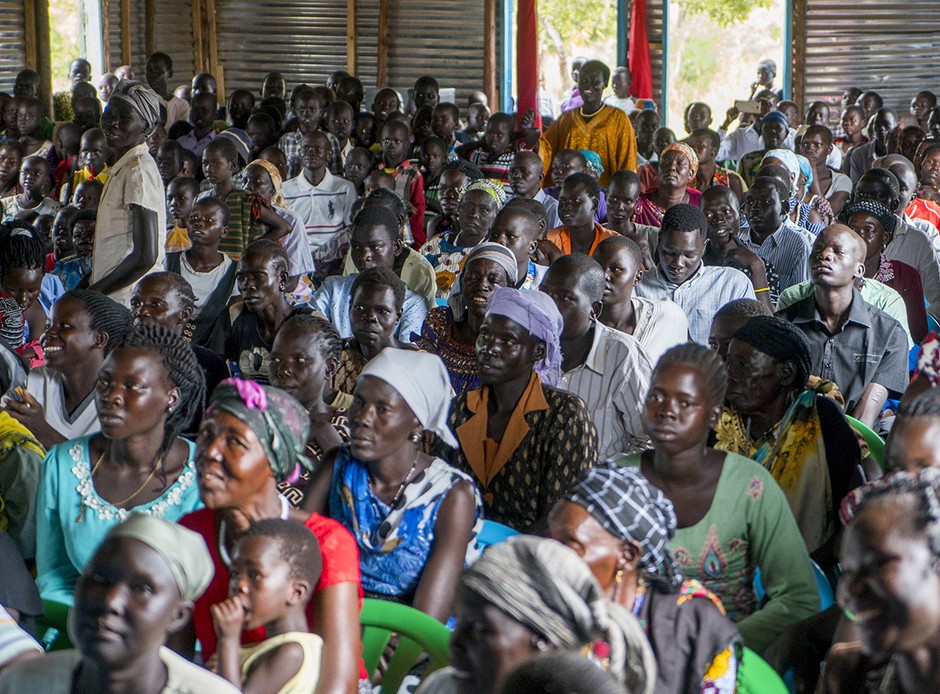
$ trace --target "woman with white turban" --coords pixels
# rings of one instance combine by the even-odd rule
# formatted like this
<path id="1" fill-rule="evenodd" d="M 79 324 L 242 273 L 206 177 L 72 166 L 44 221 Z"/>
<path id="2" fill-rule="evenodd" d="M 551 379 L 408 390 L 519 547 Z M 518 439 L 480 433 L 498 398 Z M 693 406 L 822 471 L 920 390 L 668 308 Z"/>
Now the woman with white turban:
<path id="1" fill-rule="evenodd" d="M 482 526 L 482 499 L 470 476 L 421 451 L 423 432 L 431 431 L 445 444 L 456 447 L 457 441 L 446 422 L 452 392 L 446 368 L 437 355 L 388 347 L 367 363 L 358 379 L 348 413 L 350 440 L 327 456 L 309 484 L 304 509 L 327 515 L 346 526 L 358 542 L 362 583 L 366 596 L 406 603 L 444 622 L 450 614 L 457 578 L 464 566 L 480 554 L 474 539 Z"/>
<path id="2" fill-rule="evenodd" d="M 140 82 L 122 80 L 115 88 L 101 118 L 101 125 L 107 142 L 114 152 L 116 161 L 104 186 L 97 214 L 97 221 L 92 258 L 91 289 L 102 292 L 128 307 L 135 283 L 143 276 L 163 269 L 166 217 L 164 188 L 157 165 L 149 153 L 146 138 L 160 122 L 160 99 L 150 87 Z"/>

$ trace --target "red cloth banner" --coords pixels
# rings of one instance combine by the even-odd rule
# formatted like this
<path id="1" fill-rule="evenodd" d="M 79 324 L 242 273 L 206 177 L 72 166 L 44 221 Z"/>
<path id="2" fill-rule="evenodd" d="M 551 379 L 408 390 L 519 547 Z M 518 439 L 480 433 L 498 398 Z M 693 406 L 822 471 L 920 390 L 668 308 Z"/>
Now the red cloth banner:
<path id="1" fill-rule="evenodd" d="M 539 81 L 537 0 L 518 0 L 517 14 L 516 53 L 517 109 L 517 125 L 521 123 L 521 117 L 528 109 L 534 109 L 536 116 L 535 127 L 541 128 L 541 117 L 538 100 Z"/>
<path id="2" fill-rule="evenodd" d="M 629 45 L 629 68 L 632 75 L 632 83 L 631 92 L 634 97 L 640 99 L 652 99 L 652 77 L 646 19 L 646 0 L 633 0 Z"/>

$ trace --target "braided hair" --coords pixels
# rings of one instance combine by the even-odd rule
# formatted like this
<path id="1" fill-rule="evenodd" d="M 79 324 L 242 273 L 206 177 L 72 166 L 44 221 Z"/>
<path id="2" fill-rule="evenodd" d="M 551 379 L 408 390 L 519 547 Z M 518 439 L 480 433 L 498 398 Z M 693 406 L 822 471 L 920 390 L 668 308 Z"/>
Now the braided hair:
<path id="1" fill-rule="evenodd" d="M 897 472 L 872 484 L 866 491 L 853 515 L 854 519 L 869 506 L 879 503 L 891 502 L 904 497 L 911 497 L 911 509 L 902 515 L 906 522 L 895 530 L 912 535 L 924 533 L 932 558 L 932 565 L 935 572 L 940 573 L 940 499 L 937 494 L 940 489 L 940 470 L 933 468 L 924 468 L 913 475 L 906 472 Z"/>
<path id="2" fill-rule="evenodd" d="M 728 381 L 728 376 L 726 366 L 717 353 L 702 345 L 690 342 L 676 346 L 666 351 L 660 358 L 653 370 L 653 376 L 666 365 L 673 364 L 682 364 L 692 366 L 700 370 L 706 382 L 710 404 L 722 404 L 725 399 Z"/>
<path id="3" fill-rule="evenodd" d="M 8 271 L 14 268 L 20 268 L 30 270 L 45 269 L 45 249 L 42 241 L 31 226 L 22 220 L 13 220 L 0 225 L 0 276 L 6 275 Z"/>
<path id="4" fill-rule="evenodd" d="M 65 293 L 59 300 L 66 298 L 75 300 L 83 304 L 91 319 L 91 326 L 92 330 L 106 334 L 107 341 L 104 347 L 105 355 L 109 354 L 114 345 L 133 327 L 133 315 L 130 310 L 102 293 L 86 289 L 75 289 Z"/>
<path id="5" fill-rule="evenodd" d="M 168 373 L 170 382 L 180 391 L 180 404 L 168 413 L 164 425 L 164 434 L 161 452 L 166 453 L 183 430 L 205 406 L 205 376 L 191 347 L 183 338 L 163 327 L 152 323 L 138 323 L 116 344 L 115 348 L 135 348 L 149 350 L 159 354 Z"/>
<path id="6" fill-rule="evenodd" d="M 327 320 L 321 316 L 311 313 L 292 312 L 280 327 L 279 331 L 293 326 L 308 333 L 310 341 L 318 346 L 326 363 L 333 361 L 338 363 L 343 347 L 343 341 L 337 329 Z"/>
<path id="7" fill-rule="evenodd" d="M 178 273 L 166 271 L 161 271 L 148 274 L 140 280 L 138 284 L 142 283 L 144 280 L 153 279 L 166 281 L 170 286 L 170 291 L 178 294 L 181 304 L 183 308 L 195 309 L 197 299 L 190 283 Z"/>

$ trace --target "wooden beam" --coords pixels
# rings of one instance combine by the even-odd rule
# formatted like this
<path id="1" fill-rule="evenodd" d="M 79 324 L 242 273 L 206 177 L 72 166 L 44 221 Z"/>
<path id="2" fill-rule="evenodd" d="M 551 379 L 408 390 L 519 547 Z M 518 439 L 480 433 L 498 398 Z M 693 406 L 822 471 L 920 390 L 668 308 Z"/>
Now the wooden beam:
<path id="1" fill-rule="evenodd" d="M 102 37 L 103 41 L 103 54 L 104 68 L 106 72 L 111 72 L 111 58 L 110 33 L 109 5 L 111 0 L 101 0 Z"/>
<path id="2" fill-rule="evenodd" d="M 389 60 L 388 62 L 389 36 L 389 0 L 380 0 L 379 11 L 378 40 L 377 38 L 377 72 L 376 87 L 387 87 Z"/>
<path id="3" fill-rule="evenodd" d="M 38 63 L 37 58 L 36 12 L 36 5 L 32 2 L 23 2 L 24 14 L 25 44 L 25 67 L 32 69 L 36 69 Z"/>
<path id="4" fill-rule="evenodd" d="M 211 72 L 216 79 L 218 91 L 219 99 L 224 102 L 226 98 L 224 79 L 224 71 L 222 66 L 219 61 L 218 48 L 218 37 L 216 15 L 216 5 L 215 0 L 204 0 L 205 13 L 206 19 L 206 33 L 205 40 L 207 48 L 208 58 L 208 71 Z"/>
<path id="5" fill-rule="evenodd" d="M 131 57 L 131 40 L 130 23 L 131 5 L 130 0 L 121 0 L 121 65 L 130 65 L 132 60 Z"/>
<path id="6" fill-rule="evenodd" d="M 791 98 L 804 113 L 805 111 L 804 99 L 805 93 L 806 41 L 806 22 L 807 0 L 794 0 L 792 7 L 792 36 L 790 49 L 791 53 Z"/>
<path id="7" fill-rule="evenodd" d="M 201 0 L 193 0 L 192 5 L 193 49 L 194 67 L 196 73 L 206 72 L 206 66 L 205 51 L 203 33 L 202 6 Z"/>
<path id="8" fill-rule="evenodd" d="M 156 14 L 156 0 L 145 0 L 144 5 L 145 33 L 145 53 L 147 57 L 156 52 L 156 38 L 155 34 Z"/>
<path id="9" fill-rule="evenodd" d="M 357 51 L 356 0 L 347 0 L 347 17 L 346 28 L 347 50 L 347 62 L 346 71 L 353 75 L 357 75 Z"/>
<path id="10" fill-rule="evenodd" d="M 484 0 L 484 90 L 491 104 L 499 104 L 497 85 L 497 75 L 498 67 L 496 42 L 497 32 L 497 0 Z"/>

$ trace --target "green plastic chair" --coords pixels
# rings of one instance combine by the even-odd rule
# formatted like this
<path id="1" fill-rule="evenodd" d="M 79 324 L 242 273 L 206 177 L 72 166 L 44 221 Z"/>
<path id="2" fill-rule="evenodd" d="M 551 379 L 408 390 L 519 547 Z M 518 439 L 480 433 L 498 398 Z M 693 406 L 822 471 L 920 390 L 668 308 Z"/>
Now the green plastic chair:
<path id="1" fill-rule="evenodd" d="M 781 678 L 772 667 L 757 654 L 748 648 L 744 648 L 741 662 L 738 669 L 737 684 L 737 694 L 789 694 L 789 690 Z"/>
<path id="2" fill-rule="evenodd" d="M 444 625 L 423 612 L 401 604 L 375 599 L 366 598 L 363 603 L 360 619 L 362 630 L 363 659 L 370 676 L 375 674 L 381 657 L 394 634 L 399 634 L 399 640 L 382 680 L 382 692 L 396 693 L 403 679 L 421 658 L 423 653 L 430 656 L 430 663 L 424 673 L 426 675 L 448 664 L 449 660 L 448 645 L 451 633 Z"/>
<path id="3" fill-rule="evenodd" d="M 872 456 L 884 470 L 884 452 L 885 442 L 878 434 L 865 424 L 850 416 L 846 415 L 846 418 L 849 422 L 862 436 L 866 442 L 870 450 Z"/>
<path id="4" fill-rule="evenodd" d="M 71 608 L 65 604 L 43 599 L 44 615 L 37 619 L 37 627 L 36 634 L 39 641 L 47 651 L 53 651 L 69 649 L 73 647 L 68 635 L 68 616 Z"/>

